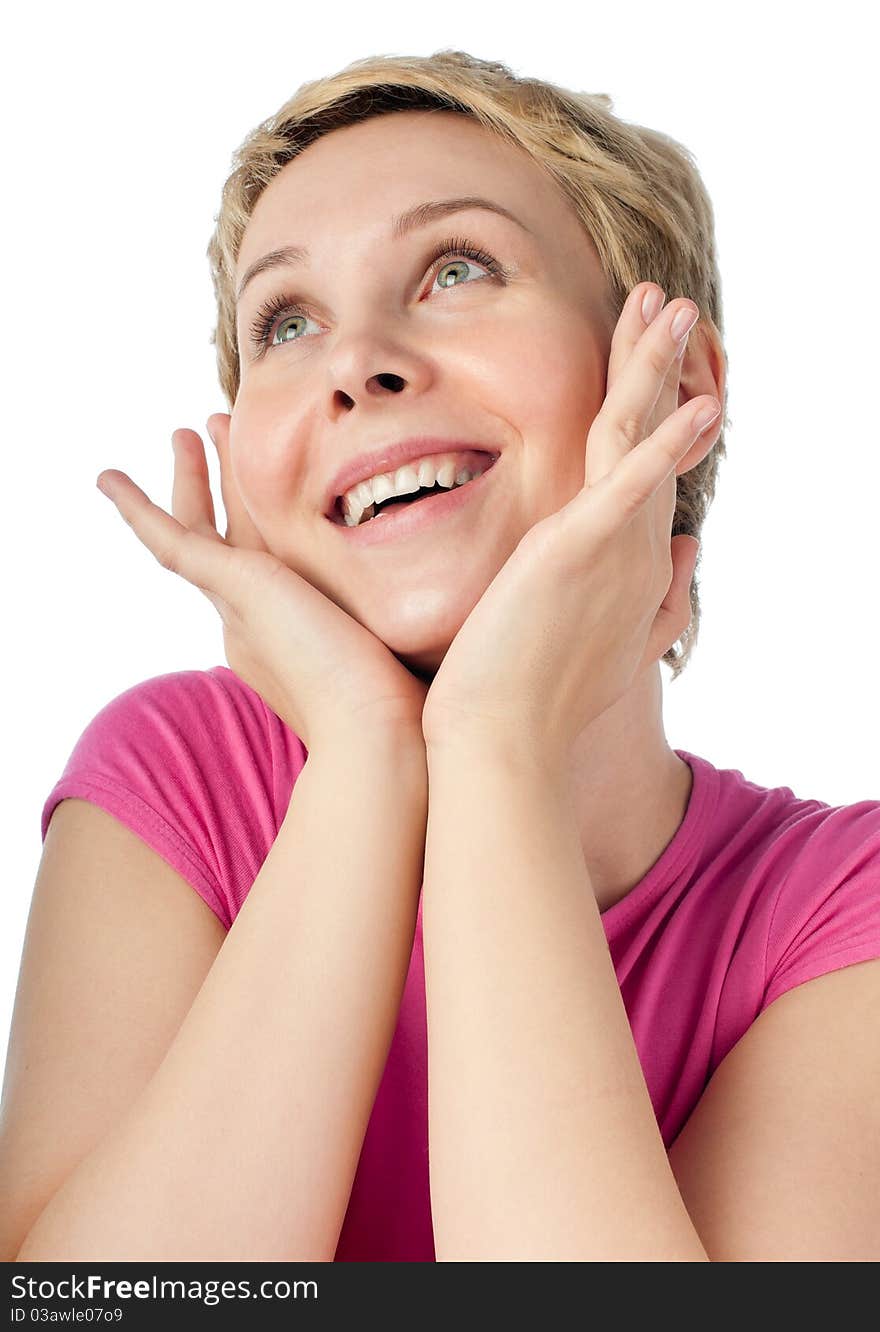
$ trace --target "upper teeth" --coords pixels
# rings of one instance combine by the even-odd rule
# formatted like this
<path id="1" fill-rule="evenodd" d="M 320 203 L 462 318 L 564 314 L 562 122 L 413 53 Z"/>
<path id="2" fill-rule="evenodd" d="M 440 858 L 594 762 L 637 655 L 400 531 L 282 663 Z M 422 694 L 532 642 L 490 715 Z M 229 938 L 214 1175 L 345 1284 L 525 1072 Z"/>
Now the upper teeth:
<path id="1" fill-rule="evenodd" d="M 388 498 L 416 492 L 420 487 L 429 487 L 439 484 L 445 488 L 461 485 L 486 471 L 493 460 L 488 457 L 473 468 L 459 468 L 455 453 L 428 457 L 400 467 L 396 471 L 378 475 L 361 482 L 342 496 L 343 519 L 346 525 L 353 526 L 369 520 L 374 514 L 366 512 L 374 505 Z"/>

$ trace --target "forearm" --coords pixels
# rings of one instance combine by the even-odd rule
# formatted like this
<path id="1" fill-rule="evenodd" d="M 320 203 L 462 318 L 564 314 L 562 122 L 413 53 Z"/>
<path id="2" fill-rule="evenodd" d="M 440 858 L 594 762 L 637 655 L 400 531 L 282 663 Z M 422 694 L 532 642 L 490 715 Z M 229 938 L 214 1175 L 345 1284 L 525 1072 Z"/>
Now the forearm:
<path id="1" fill-rule="evenodd" d="M 428 753 L 429 801 L 422 912 L 428 1030 L 430 1179 L 437 1260 L 706 1261 L 706 1255 L 677 1189 L 643 1076 L 583 854 L 575 813 L 562 778 L 541 771 L 527 756 L 464 743 Z"/>
<path id="2" fill-rule="evenodd" d="M 16 1260 L 332 1260 L 369 1117 L 395 1027 L 412 946 L 421 880 L 427 800 L 424 750 L 408 743 L 352 736 L 347 747 L 310 754 L 274 843 L 162 1065 L 117 1127 L 82 1161 L 37 1220 Z"/>

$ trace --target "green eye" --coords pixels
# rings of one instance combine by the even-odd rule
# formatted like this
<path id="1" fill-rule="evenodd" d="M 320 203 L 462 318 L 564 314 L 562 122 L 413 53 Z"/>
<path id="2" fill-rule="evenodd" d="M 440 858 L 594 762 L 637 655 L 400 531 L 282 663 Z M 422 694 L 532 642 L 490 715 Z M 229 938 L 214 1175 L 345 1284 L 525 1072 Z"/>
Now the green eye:
<path id="1" fill-rule="evenodd" d="M 299 338 L 283 339 L 275 343 L 275 333 L 294 320 L 302 320 L 307 324 L 311 318 L 286 295 L 282 294 L 268 302 L 259 310 L 255 319 L 251 325 L 251 336 L 255 346 L 267 350 L 270 345 L 286 345 L 287 341 L 302 340 Z"/>
<path id="2" fill-rule="evenodd" d="M 472 276 L 504 283 L 509 273 L 492 255 L 473 245 L 461 236 L 446 239 L 428 261 L 433 270 L 437 264 L 435 281 L 444 289 L 470 281 L 472 268 L 485 270 Z M 290 338 L 283 337 L 282 329 L 300 319 L 306 324 L 313 322 L 305 307 L 297 303 L 290 295 L 280 293 L 262 306 L 250 326 L 251 341 L 260 356 L 273 347 L 302 339 L 305 329 Z"/>
<path id="3" fill-rule="evenodd" d="M 291 323 L 295 320 L 303 320 L 307 322 L 304 315 L 294 315 L 289 318 L 282 320 L 276 327 L 276 333 L 280 342 L 285 342 L 282 332 L 286 324 Z"/>
<path id="4" fill-rule="evenodd" d="M 468 261 L 462 260 L 456 260 L 443 265 L 439 271 L 436 279 L 443 288 L 454 285 L 459 285 L 458 279 L 453 276 L 452 280 L 444 280 L 442 274 L 448 271 L 462 270 L 466 270 L 470 269 L 471 265 Z"/>
<path id="5" fill-rule="evenodd" d="M 474 266 L 462 258 L 456 258 L 437 271 L 437 280 L 441 286 L 461 286 L 462 274 Z M 450 273 L 451 277 L 447 278 L 443 277 L 443 273 Z"/>

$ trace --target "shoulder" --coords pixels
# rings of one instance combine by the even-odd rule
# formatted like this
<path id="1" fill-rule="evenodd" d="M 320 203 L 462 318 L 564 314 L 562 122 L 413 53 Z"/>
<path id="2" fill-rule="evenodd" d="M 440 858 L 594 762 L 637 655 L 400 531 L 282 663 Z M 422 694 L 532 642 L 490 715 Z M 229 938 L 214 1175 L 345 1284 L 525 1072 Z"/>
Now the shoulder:
<path id="1" fill-rule="evenodd" d="M 127 777 L 138 784 L 149 774 L 143 765 L 150 755 L 160 756 L 172 771 L 200 769 L 209 773 L 218 762 L 227 773 L 231 765 L 262 768 L 286 764 L 295 771 L 304 762 L 307 751 L 301 741 L 271 712 L 261 698 L 227 667 L 218 666 L 205 670 L 194 669 L 163 674 L 141 681 L 116 695 L 89 720 L 73 748 L 66 769 L 115 769 L 120 779 Z"/>
<path id="2" fill-rule="evenodd" d="M 273 842 L 289 802 L 291 788 L 304 764 L 306 751 L 300 741 L 230 669 L 219 666 L 211 669 L 174 672 L 143 680 L 112 698 L 85 726 L 42 807 L 41 830 L 44 841 L 54 809 L 66 797 L 90 800 L 131 828 L 201 891 L 224 901 L 229 919 L 234 917 Z"/>
<path id="3" fill-rule="evenodd" d="M 163 723 L 172 722 L 180 734 L 185 730 L 205 740 L 225 737 L 230 722 L 250 723 L 265 732 L 270 714 L 263 700 L 227 667 L 216 666 L 208 669 L 191 669 L 166 673 L 138 682 L 116 695 L 99 710 L 83 734 L 88 739 L 115 728 L 117 736 L 129 735 L 143 740 L 152 739 L 158 743 L 171 737 L 163 729 Z"/>
<path id="4" fill-rule="evenodd" d="M 723 1022 L 724 1032 L 736 1038 L 748 1023 L 789 988 L 844 964 L 880 956 L 880 801 L 868 799 L 837 806 L 796 795 L 789 786 L 765 787 L 747 780 L 738 769 L 716 769 L 718 795 L 694 880 L 699 908 L 712 918 L 720 934 L 715 959 L 724 970 L 721 1000 L 735 1003 L 739 1033 L 734 1022 Z"/>
<path id="5" fill-rule="evenodd" d="M 852 966 L 840 961 L 838 968 L 803 982 L 782 995 L 760 1015 L 719 1066 L 668 1154 L 686 1208 L 712 1261 L 878 1261 L 880 1255 L 880 1067 L 880 955 Z"/>
<path id="6" fill-rule="evenodd" d="M 775 891 L 766 940 L 765 991 L 762 1008 L 768 1006 L 785 991 L 806 980 L 842 966 L 880 956 L 880 801 L 864 800 L 852 804 L 822 808 L 807 815 L 800 824 L 797 838 Z"/>
<path id="7" fill-rule="evenodd" d="M 767 792 L 769 819 L 755 821 L 738 858 L 750 866 L 734 900 L 742 901 L 732 956 L 725 963 L 727 1010 L 734 1002 L 736 1022 L 717 1014 L 714 1026 L 726 1032 L 721 1058 L 668 1154 L 684 1200 L 713 1261 L 872 1261 L 880 1258 L 880 1101 L 875 1094 L 880 1077 L 880 804 L 872 799 L 839 806 L 797 799 L 787 787 Z M 754 1007 L 737 969 L 738 956 L 755 979 Z"/>

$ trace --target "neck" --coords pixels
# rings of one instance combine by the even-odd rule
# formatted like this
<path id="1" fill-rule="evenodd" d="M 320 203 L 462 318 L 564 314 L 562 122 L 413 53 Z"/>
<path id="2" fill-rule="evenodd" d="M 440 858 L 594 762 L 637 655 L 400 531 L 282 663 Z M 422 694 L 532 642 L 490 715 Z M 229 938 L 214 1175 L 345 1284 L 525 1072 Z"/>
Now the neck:
<path id="1" fill-rule="evenodd" d="M 638 679 L 627 694 L 586 728 L 576 740 L 571 757 L 571 788 L 580 823 L 584 857 L 601 912 L 623 899 L 645 876 L 674 836 L 684 817 L 692 786 L 692 770 L 668 745 L 663 727 L 660 667 L 658 662 Z"/>

